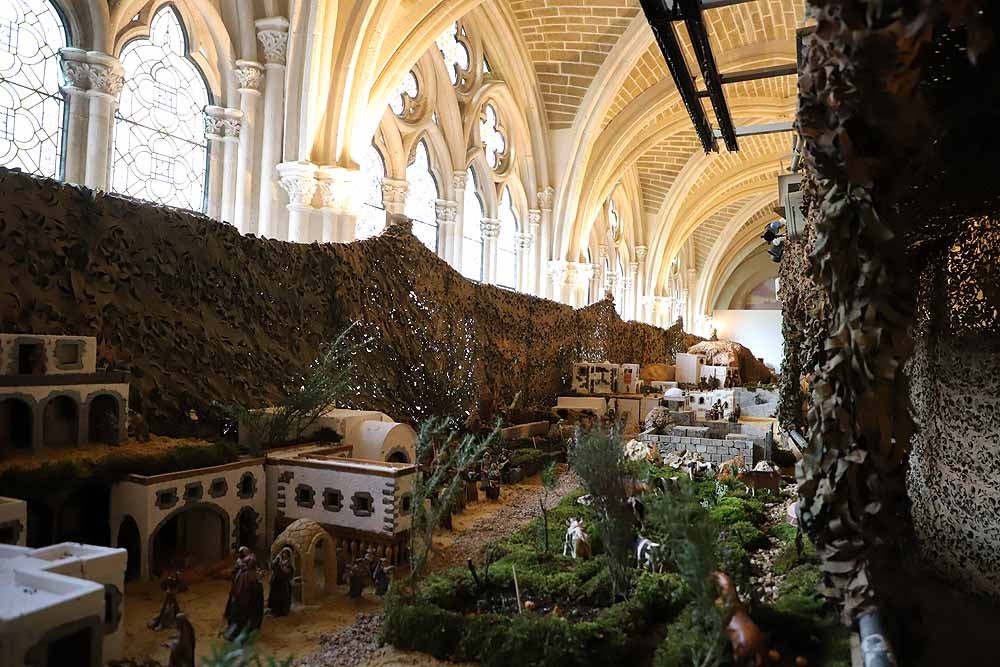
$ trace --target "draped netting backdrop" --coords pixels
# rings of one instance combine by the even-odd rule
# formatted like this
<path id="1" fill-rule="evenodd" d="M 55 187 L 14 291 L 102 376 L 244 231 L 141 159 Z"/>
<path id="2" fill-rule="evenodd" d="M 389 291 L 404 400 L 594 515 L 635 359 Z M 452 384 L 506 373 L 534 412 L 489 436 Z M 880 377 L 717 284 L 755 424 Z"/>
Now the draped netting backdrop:
<path id="1" fill-rule="evenodd" d="M 0 169 L 0 273 L 0 331 L 93 335 L 118 363 L 132 369 L 132 407 L 142 412 L 158 433 L 183 431 L 189 409 L 210 420 L 221 415 L 215 404 L 266 405 L 317 356 L 318 349 L 354 321 L 352 336 L 369 341 L 357 356 L 353 407 L 381 410 L 399 420 L 414 422 L 430 416 L 463 416 L 476 404 L 484 385 L 502 402 L 521 391 L 526 404 L 548 404 L 566 387 L 572 362 L 579 360 L 647 363 L 672 361 L 674 352 L 698 341 L 675 326 L 666 330 L 620 319 L 609 300 L 578 310 L 551 301 L 467 281 L 400 225 L 391 226 L 380 236 L 348 244 L 302 245 L 242 236 L 233 228 L 198 214 L 149 204 Z"/>

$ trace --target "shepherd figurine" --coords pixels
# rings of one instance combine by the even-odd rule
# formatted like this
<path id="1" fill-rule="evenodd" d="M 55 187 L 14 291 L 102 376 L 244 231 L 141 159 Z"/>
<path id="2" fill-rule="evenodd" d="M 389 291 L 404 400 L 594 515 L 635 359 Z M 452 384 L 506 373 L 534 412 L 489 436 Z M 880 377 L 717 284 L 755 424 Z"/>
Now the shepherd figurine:
<path id="1" fill-rule="evenodd" d="M 588 559 L 591 555 L 591 548 L 589 537 L 584 528 L 582 519 L 570 518 L 567 522 L 568 527 L 565 535 L 563 556 L 570 555 L 575 559 Z"/>

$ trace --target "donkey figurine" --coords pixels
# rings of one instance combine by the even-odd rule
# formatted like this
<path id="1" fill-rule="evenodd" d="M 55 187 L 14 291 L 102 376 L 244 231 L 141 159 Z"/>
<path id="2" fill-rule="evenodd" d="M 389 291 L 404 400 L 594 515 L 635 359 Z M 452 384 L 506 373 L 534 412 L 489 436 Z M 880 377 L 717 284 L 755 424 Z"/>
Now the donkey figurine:
<path id="1" fill-rule="evenodd" d="M 584 528 L 582 519 L 570 518 L 567 522 L 568 527 L 565 535 L 563 556 L 570 555 L 575 559 L 588 559 L 591 555 L 591 547 L 589 537 Z"/>

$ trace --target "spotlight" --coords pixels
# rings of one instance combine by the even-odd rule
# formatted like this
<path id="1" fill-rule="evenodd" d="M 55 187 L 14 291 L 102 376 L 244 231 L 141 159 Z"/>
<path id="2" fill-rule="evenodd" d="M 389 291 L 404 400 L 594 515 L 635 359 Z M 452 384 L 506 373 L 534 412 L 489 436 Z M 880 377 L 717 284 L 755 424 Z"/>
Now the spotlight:
<path id="1" fill-rule="evenodd" d="M 761 237 L 766 243 L 771 243 L 775 238 L 779 237 L 779 232 L 784 224 L 779 220 L 775 220 L 766 225 Z"/>
<path id="2" fill-rule="evenodd" d="M 783 256 L 784 248 L 784 238 L 776 238 L 771 242 L 767 252 L 775 263 L 780 263 Z"/>

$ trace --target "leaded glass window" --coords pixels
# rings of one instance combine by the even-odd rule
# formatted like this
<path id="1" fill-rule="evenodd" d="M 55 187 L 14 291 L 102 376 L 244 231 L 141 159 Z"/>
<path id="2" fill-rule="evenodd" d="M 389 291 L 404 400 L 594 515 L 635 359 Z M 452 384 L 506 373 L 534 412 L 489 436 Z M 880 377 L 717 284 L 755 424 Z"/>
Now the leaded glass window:
<path id="1" fill-rule="evenodd" d="M 463 240 L 461 274 L 467 278 L 480 282 L 482 281 L 482 266 L 483 242 L 481 232 L 481 221 L 484 216 L 484 209 L 473 170 L 470 168 L 467 172 L 466 186 L 464 191 L 463 214 Z"/>
<path id="2" fill-rule="evenodd" d="M 438 230 L 435 205 L 438 195 L 437 185 L 430 169 L 430 161 L 425 142 L 421 141 L 417 146 L 413 162 L 407 167 L 406 176 L 408 187 L 404 212 L 413 222 L 413 234 L 431 250 L 437 253 Z"/>
<path id="3" fill-rule="evenodd" d="M 58 178 L 61 174 L 64 111 L 62 95 L 59 90 L 61 76 L 59 71 L 58 50 L 67 45 L 67 32 L 60 15 L 47 0 L 8 0 L 0 3 L 0 165 L 44 176 Z"/>
<path id="4" fill-rule="evenodd" d="M 483 116 L 480 125 L 480 136 L 484 144 L 487 163 L 494 169 L 499 165 L 500 158 L 506 150 L 506 141 L 498 126 L 498 118 L 495 110 L 493 106 L 488 104 L 485 108 Z"/>
<path id="5" fill-rule="evenodd" d="M 403 115 L 406 110 L 406 100 L 416 100 L 419 93 L 419 89 L 418 82 L 414 73 L 410 71 L 404 77 L 394 92 L 393 97 L 389 105 L 394 114 L 398 116 Z"/>
<path id="6" fill-rule="evenodd" d="M 186 34 L 176 13 L 171 7 L 163 7 L 152 19 L 149 37 L 132 40 L 122 50 L 120 60 L 125 72 L 125 83 L 116 113 L 112 178 L 112 188 L 119 193 L 163 204 L 199 211 L 204 209 L 208 149 L 204 131 L 203 109 L 209 102 L 209 93 L 201 73 L 187 55 Z"/>
<path id="7" fill-rule="evenodd" d="M 359 165 L 362 178 L 360 185 L 364 202 L 359 215 L 356 221 L 355 236 L 357 240 L 369 238 L 380 234 L 385 227 L 386 215 L 383 202 L 382 181 L 385 175 L 385 169 L 384 162 L 380 153 L 373 145 L 369 144 L 359 157 Z"/>
<path id="8" fill-rule="evenodd" d="M 499 233 L 497 240 L 497 252 L 496 281 L 497 285 L 513 289 L 517 287 L 517 258 L 516 235 L 519 227 L 517 216 L 514 210 L 509 188 L 505 187 L 498 206 L 498 218 L 500 222 Z"/>
<path id="9" fill-rule="evenodd" d="M 459 26 L 456 21 L 436 39 L 437 45 L 442 54 L 452 85 L 457 84 L 460 73 L 468 70 L 470 66 L 470 57 L 467 48 L 459 39 Z"/>

